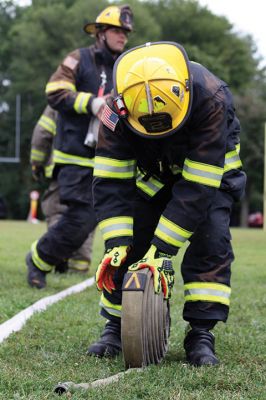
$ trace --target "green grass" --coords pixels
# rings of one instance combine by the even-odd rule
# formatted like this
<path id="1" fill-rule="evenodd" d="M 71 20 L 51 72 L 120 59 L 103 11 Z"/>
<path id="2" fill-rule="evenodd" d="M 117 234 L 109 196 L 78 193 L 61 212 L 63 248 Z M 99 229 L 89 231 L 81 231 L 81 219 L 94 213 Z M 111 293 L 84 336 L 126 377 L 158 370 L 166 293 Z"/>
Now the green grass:
<path id="1" fill-rule="evenodd" d="M 185 325 L 182 319 L 182 307 L 183 303 L 182 282 L 178 266 L 181 259 L 182 253 L 176 259 L 177 278 L 171 305 L 172 324 L 169 350 L 163 362 L 157 366 L 150 366 L 141 373 L 133 372 L 114 384 L 86 392 L 76 392 L 70 399 L 119 400 L 160 399 L 171 400 L 266 400 L 266 270 L 265 253 L 266 233 L 261 230 L 250 229 L 242 230 L 233 228 L 232 233 L 236 258 L 232 270 L 232 292 L 230 317 L 227 324 L 218 324 L 215 329 L 217 353 L 222 363 L 218 368 L 195 368 L 187 366 L 184 362 L 183 342 Z M 59 398 L 53 394 L 53 387 L 60 381 L 89 382 L 115 374 L 124 370 L 122 356 L 114 360 L 89 358 L 85 355 L 88 345 L 98 338 L 103 326 L 103 321 L 98 312 L 99 295 L 94 286 L 81 293 L 70 296 L 51 306 L 44 312 L 35 314 L 26 324 L 21 331 L 13 334 L 0 345 L 0 399 L 40 400 Z M 0 262 L 0 324 L 41 298 L 55 293 L 79 282 L 84 278 L 73 275 L 49 275 L 47 289 L 40 291 L 29 288 L 26 282 L 26 270 L 24 259 L 32 241 L 39 237 L 45 230 L 45 224 L 32 225 L 25 222 L 1 221 Z M 98 233 L 94 247 L 94 261 L 90 276 L 94 273 L 103 251 L 102 242 Z"/>

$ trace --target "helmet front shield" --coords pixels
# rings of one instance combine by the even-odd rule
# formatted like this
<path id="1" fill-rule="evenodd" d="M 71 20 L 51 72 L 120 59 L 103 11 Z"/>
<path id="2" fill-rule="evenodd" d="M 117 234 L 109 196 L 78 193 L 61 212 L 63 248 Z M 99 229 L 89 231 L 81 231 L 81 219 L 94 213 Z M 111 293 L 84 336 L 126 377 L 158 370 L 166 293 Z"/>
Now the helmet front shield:
<path id="1" fill-rule="evenodd" d="M 155 42 L 134 48 L 121 55 L 116 62 L 113 73 L 114 87 L 115 95 L 121 95 L 128 111 L 128 117 L 125 121 L 129 128 L 136 133 L 145 137 L 166 137 L 179 130 L 189 116 L 192 98 L 192 88 L 188 57 L 183 47 L 176 43 L 172 42 Z"/>

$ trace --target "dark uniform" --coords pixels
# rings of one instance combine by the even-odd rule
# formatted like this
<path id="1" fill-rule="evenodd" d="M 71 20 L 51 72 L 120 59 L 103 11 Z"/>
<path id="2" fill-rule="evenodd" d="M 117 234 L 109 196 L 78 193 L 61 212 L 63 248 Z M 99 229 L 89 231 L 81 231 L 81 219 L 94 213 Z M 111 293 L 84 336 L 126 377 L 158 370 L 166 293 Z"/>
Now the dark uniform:
<path id="1" fill-rule="evenodd" d="M 56 265 L 62 261 L 62 254 L 66 260 L 79 248 L 96 225 L 96 221 L 92 205 L 92 197 L 91 188 L 95 149 L 85 144 L 88 128 L 92 117 L 91 104 L 98 95 L 99 87 L 104 86 L 104 94 L 110 93 L 112 86 L 112 71 L 114 59 L 109 51 L 105 48 L 98 48 L 94 45 L 87 48 L 76 50 L 68 55 L 52 76 L 46 87 L 46 91 L 49 104 L 59 112 L 57 123 L 57 133 L 55 137 L 54 161 L 55 165 L 53 176 L 58 182 L 61 202 L 68 206 L 58 222 L 32 246 L 32 259 L 34 263 L 40 270 L 48 272 Z"/>
<path id="2" fill-rule="evenodd" d="M 66 211 L 67 205 L 60 203 L 58 183 L 56 179 L 52 179 L 54 165 L 53 158 L 53 145 L 56 132 L 56 123 L 58 115 L 57 111 L 53 110 L 50 106 L 46 106 L 41 116 L 36 124 L 32 135 L 30 160 L 34 179 L 39 180 L 44 177 L 50 180 L 49 186 L 43 195 L 41 203 L 42 210 L 47 222 L 48 228 L 58 222 L 64 212 Z M 70 271 L 77 272 L 87 272 L 90 266 L 91 261 L 92 247 L 94 232 L 92 232 L 78 250 L 72 254 L 71 258 L 67 261 L 67 265 Z M 60 268 L 61 272 L 65 270 L 65 264 Z"/>
<path id="3" fill-rule="evenodd" d="M 102 315 L 111 320 L 117 321 L 121 314 L 121 286 L 124 274 L 128 266 L 142 258 L 152 244 L 166 254 L 175 255 L 186 241 L 190 242 L 184 256 L 181 268 L 184 284 L 184 294 L 185 302 L 183 316 L 186 321 L 197 319 L 219 321 L 226 321 L 229 309 L 231 264 L 234 258 L 230 240 L 229 224 L 230 214 L 233 202 L 239 200 L 243 194 L 246 179 L 239 156 L 240 145 L 239 140 L 240 125 L 235 113 L 231 94 L 226 83 L 216 77 L 200 64 L 189 62 L 193 85 L 193 98 L 191 112 L 184 126 L 171 136 L 159 139 L 143 138 L 133 133 L 108 105 L 105 109 L 96 153 L 93 185 L 95 208 L 107 249 L 123 245 L 133 246 L 124 265 L 117 269 L 115 277 L 116 289 L 111 294 L 104 290 L 101 299 Z"/>

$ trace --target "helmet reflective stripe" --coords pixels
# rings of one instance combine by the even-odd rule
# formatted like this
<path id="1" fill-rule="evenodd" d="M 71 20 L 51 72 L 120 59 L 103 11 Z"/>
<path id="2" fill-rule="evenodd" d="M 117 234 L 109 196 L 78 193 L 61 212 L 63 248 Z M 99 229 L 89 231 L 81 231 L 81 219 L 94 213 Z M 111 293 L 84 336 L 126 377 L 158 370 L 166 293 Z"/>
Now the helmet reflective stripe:
<path id="1" fill-rule="evenodd" d="M 84 31 L 89 34 L 96 35 L 98 30 L 102 28 L 110 26 L 111 27 L 117 27 L 125 30 L 131 32 L 133 28 L 133 14 L 131 8 L 127 5 L 121 6 L 110 6 L 103 10 L 97 17 L 95 22 L 86 24 L 84 27 Z"/>
<path id="2" fill-rule="evenodd" d="M 189 65 L 188 59 L 184 49 L 176 43 L 172 42 L 155 42 L 134 48 L 122 54 L 116 61 L 113 74 L 115 95 L 121 95 L 127 108 L 128 116 L 125 122 L 132 131 L 144 137 L 165 137 L 177 131 L 185 122 L 190 112 L 192 97 L 192 86 L 190 78 Z"/>

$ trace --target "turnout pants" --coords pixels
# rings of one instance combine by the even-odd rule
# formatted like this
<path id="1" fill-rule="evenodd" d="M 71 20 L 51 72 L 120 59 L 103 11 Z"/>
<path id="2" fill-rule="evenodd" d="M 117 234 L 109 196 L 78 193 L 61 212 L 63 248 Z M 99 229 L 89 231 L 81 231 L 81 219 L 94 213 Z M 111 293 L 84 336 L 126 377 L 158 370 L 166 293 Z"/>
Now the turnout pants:
<path id="1" fill-rule="evenodd" d="M 32 255 L 34 263 L 42 270 L 49 272 L 53 266 L 57 265 L 63 261 L 69 259 L 77 251 L 87 238 L 90 233 L 96 228 L 96 220 L 92 204 L 92 169 L 73 165 L 66 165 L 59 168 L 57 176 L 57 180 L 59 191 L 60 202 L 66 206 L 60 217 L 56 223 L 50 225 L 48 231 L 38 241 Z"/>
<path id="2" fill-rule="evenodd" d="M 53 179 L 44 194 L 41 203 L 42 211 L 46 219 L 48 229 L 59 221 L 63 214 L 67 209 L 67 205 L 60 202 L 59 186 L 57 180 Z M 85 241 L 78 250 L 74 252 L 68 262 L 70 267 L 72 267 L 78 270 L 84 268 L 88 268 L 91 262 L 92 254 L 92 250 L 94 234 L 96 232 L 92 231 L 88 236 Z"/>
<path id="3" fill-rule="evenodd" d="M 231 237 L 229 228 L 231 208 L 234 201 L 232 196 L 224 191 L 218 190 L 215 198 L 208 212 L 207 218 L 197 229 L 190 239 L 190 242 L 185 252 L 181 265 L 181 269 L 184 285 L 184 301 L 183 318 L 188 321 L 195 319 L 215 320 L 226 321 L 229 310 L 231 264 L 234 259 L 231 243 Z M 148 250 L 160 217 L 171 196 L 171 188 L 164 187 L 152 200 L 147 200 L 138 195 L 135 203 L 133 248 L 129 254 L 125 264 L 117 270 L 115 277 L 116 290 L 111 293 L 104 291 L 101 297 L 101 314 L 108 319 L 114 320 L 121 316 L 122 293 L 121 289 L 124 275 L 131 264 L 141 259 Z"/>

